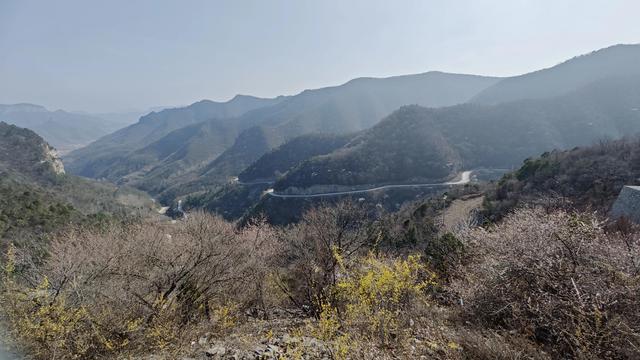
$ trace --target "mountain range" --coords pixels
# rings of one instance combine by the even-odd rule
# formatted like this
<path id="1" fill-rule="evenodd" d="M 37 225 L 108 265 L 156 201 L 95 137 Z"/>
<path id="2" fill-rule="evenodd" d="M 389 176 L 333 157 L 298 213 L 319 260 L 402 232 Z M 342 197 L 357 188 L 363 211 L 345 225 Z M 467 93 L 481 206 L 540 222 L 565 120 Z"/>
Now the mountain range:
<path id="1" fill-rule="evenodd" d="M 442 181 L 452 178 L 458 171 L 475 167 L 516 167 L 526 158 L 554 148 L 564 149 L 587 144 L 605 136 L 614 138 L 639 131 L 640 109 L 640 45 L 618 45 L 573 58 L 553 67 L 514 77 L 503 78 L 433 72 L 386 78 L 360 78 L 335 87 L 304 91 L 296 95 L 267 99 L 239 96 L 225 103 L 202 101 L 189 106 L 148 114 L 134 124 L 102 138 L 86 147 L 67 154 L 63 160 L 70 173 L 136 186 L 169 202 L 176 198 L 220 191 L 221 186 L 237 194 L 236 185 L 273 179 L 275 191 L 296 191 L 309 188 L 367 186 L 376 184 Z M 227 185 L 237 175 L 240 183 Z"/>
<path id="2" fill-rule="evenodd" d="M 465 102 L 478 92 L 496 82 L 496 78 L 449 74 L 433 72 L 424 74 L 378 79 L 366 78 L 353 80 L 341 86 L 305 91 L 295 96 L 264 99 L 237 97 L 226 103 L 200 102 L 184 108 L 168 110 L 141 118 L 138 123 L 99 140 L 87 147 L 67 155 L 64 160 L 70 171 L 80 175 L 112 180 L 133 179 L 132 184 L 142 183 L 144 189 L 165 188 L 167 184 L 159 184 L 167 179 L 153 181 L 156 173 L 182 175 L 174 183 L 178 184 L 205 176 L 214 180 L 226 181 L 229 176 L 236 175 L 263 154 L 290 138 L 310 132 L 344 133 L 365 129 L 395 109 L 405 104 L 419 104 L 427 106 L 442 106 Z M 200 146 L 176 148 L 159 154 L 155 149 L 165 146 L 152 143 L 156 141 L 167 144 L 188 144 L 183 138 L 186 132 L 193 134 L 208 133 L 202 128 L 211 130 L 200 142 Z M 192 125 L 190 130 L 172 131 Z M 219 111 L 231 107 L 235 111 Z M 206 156 L 193 155 L 195 152 Z"/>
<path id="3" fill-rule="evenodd" d="M 23 104 L 0 105 L 0 121 L 33 130 L 40 135 L 59 152 L 63 154 L 87 145 L 101 137 L 127 125 L 131 122 L 131 114 L 110 114 L 103 117 L 91 114 L 70 112 L 61 110 L 51 111 L 40 105 L 21 103 Z"/>
<path id="4" fill-rule="evenodd" d="M 87 177 L 104 178 L 115 181 L 139 171 L 146 172 L 164 162 L 182 161 L 189 163 L 192 156 L 202 162 L 214 158 L 230 144 L 240 130 L 240 124 L 232 119 L 254 109 L 278 103 L 286 98 L 264 99 L 247 96 L 237 96 L 227 102 L 222 103 L 205 100 L 180 108 L 167 109 L 141 117 L 138 122 L 104 137 L 86 147 L 68 154 L 64 160 L 71 172 Z M 191 151 L 189 147 L 198 142 L 202 144 Z"/>
<path id="5" fill-rule="evenodd" d="M 318 185 L 343 185 L 348 186 L 374 184 L 435 182 L 452 177 L 460 170 L 482 167 L 508 168 L 519 165 L 527 157 L 552 149 L 566 149 L 591 143 L 603 137 L 616 138 L 640 132 L 640 75 L 602 79 L 570 93 L 553 98 L 515 101 L 494 105 L 467 104 L 436 109 L 409 106 L 400 109 L 344 146 L 327 155 L 315 157 L 303 162 L 279 180 L 274 187 L 277 191 L 292 187 L 308 187 Z"/>
<path id="6" fill-rule="evenodd" d="M 640 45 L 616 45 L 575 57 L 553 67 L 536 71 L 522 75 L 506 78 L 475 95 L 470 102 L 485 104 L 494 104 L 516 100 L 548 98 L 558 96 L 574 91 L 595 81 L 611 77 L 621 77 L 640 74 Z"/>

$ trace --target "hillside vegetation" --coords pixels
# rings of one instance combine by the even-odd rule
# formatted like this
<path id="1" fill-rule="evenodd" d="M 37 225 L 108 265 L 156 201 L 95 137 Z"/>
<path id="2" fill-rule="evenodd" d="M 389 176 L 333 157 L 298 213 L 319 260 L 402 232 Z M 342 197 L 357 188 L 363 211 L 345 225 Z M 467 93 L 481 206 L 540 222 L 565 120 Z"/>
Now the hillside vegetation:
<path id="1" fill-rule="evenodd" d="M 582 147 L 566 151 L 557 151 L 547 152 L 538 157 L 527 159 L 518 170 L 503 177 L 489 193 L 486 199 L 485 206 L 489 219 L 495 220 L 500 218 L 517 206 L 529 204 L 551 205 L 555 207 L 575 208 L 596 210 L 602 214 L 607 214 L 623 186 L 640 184 L 640 138 L 632 137 L 619 140 L 603 140 L 592 146 Z"/>
<path id="2" fill-rule="evenodd" d="M 153 112 L 140 118 L 138 122 L 104 137 L 86 147 L 73 152 L 64 157 L 64 161 L 71 173 L 88 177 L 117 179 L 128 171 L 136 171 L 143 167 L 133 160 L 131 164 L 126 163 L 130 154 L 139 150 L 144 154 L 154 150 L 140 150 L 162 139 L 173 131 L 206 121 L 214 122 L 211 126 L 232 126 L 226 124 L 226 120 L 240 115 L 248 111 L 264 106 L 272 105 L 282 101 L 284 97 L 273 99 L 263 99 L 247 96 L 237 96 L 227 102 L 221 103 L 205 100 L 198 102 L 186 107 L 163 110 L 159 112 Z M 176 140 L 163 139 L 163 143 L 177 144 L 184 139 L 184 133 L 178 132 Z M 117 175 L 111 175 L 108 170 L 115 165 L 114 171 Z M 148 160 L 141 165 L 156 164 Z M 165 159 L 161 157 L 152 160 L 158 161 Z M 120 163 L 129 164 L 130 169 Z M 133 154 L 134 158 L 139 155 Z"/>
<path id="3" fill-rule="evenodd" d="M 0 248 L 5 248 L 10 241 L 19 246 L 35 246 L 40 249 L 44 241 L 52 231 L 62 228 L 70 223 L 88 221 L 94 218 L 114 215 L 121 217 L 148 215 L 154 206 L 150 199 L 141 192 L 131 189 L 120 189 L 111 184 L 99 183 L 65 174 L 62 164 L 48 144 L 39 136 L 32 131 L 0 122 Z"/>
<path id="4" fill-rule="evenodd" d="M 566 149 L 581 145 L 587 145 L 604 137 L 617 138 L 640 131 L 640 76 L 621 78 L 611 78 L 599 81 L 561 97 L 541 100 L 525 100 L 492 106 L 468 104 L 445 108 L 429 109 L 415 106 L 402 108 L 371 129 L 364 132 L 348 144 L 330 154 L 309 159 L 291 171 L 276 184 L 275 188 L 282 191 L 290 187 L 307 187 L 315 185 L 350 185 L 416 181 L 420 179 L 442 179 L 452 175 L 457 169 L 481 167 L 509 168 L 520 164 L 524 159 L 551 149 Z"/>
<path id="5" fill-rule="evenodd" d="M 420 108 L 404 107 L 397 111 L 369 130 L 358 136 L 343 147 L 325 156 L 316 157 L 300 165 L 274 186 L 277 191 L 291 186 L 304 187 L 316 184 L 328 184 L 347 185 L 429 181 L 437 182 L 453 175 L 460 167 L 460 163 L 455 152 L 429 119 L 421 117 L 422 113 Z"/>
<path id="6" fill-rule="evenodd" d="M 637 309 L 637 232 L 606 232 L 599 219 L 590 214 L 534 209 L 519 210 L 491 228 L 463 229 L 456 233 L 441 233 L 430 204 L 408 212 L 409 218 L 377 214 L 368 208 L 348 202 L 311 209 L 295 226 L 273 227 L 257 221 L 241 229 L 209 214 L 192 213 L 185 221 L 160 226 L 156 223 L 111 224 L 100 228 L 75 227 L 58 235 L 51 242 L 50 255 L 42 264 L 30 264 L 27 251 L 10 247 L 6 253 L 0 291 L 1 312 L 18 344 L 36 359 L 49 359 L 52 352 L 63 358 L 115 358 L 149 356 L 164 358 L 315 358 L 358 359 L 425 358 L 442 359 L 584 358 L 633 359 L 639 357 L 640 320 Z"/>
<path id="7" fill-rule="evenodd" d="M 310 134 L 297 137 L 287 142 L 264 155 L 239 174 L 239 180 L 245 182 L 268 179 L 275 179 L 283 175 L 288 170 L 303 161 L 312 157 L 329 153 L 343 146 L 355 136 L 351 134 L 342 135 L 320 134 Z"/>
<path id="8" fill-rule="evenodd" d="M 247 214 L 260 200 L 264 192 L 271 183 L 281 176 L 288 170 L 307 158 L 328 153 L 346 144 L 354 135 L 309 134 L 296 137 L 264 155 L 240 174 L 237 182 L 233 182 L 219 186 L 212 185 L 203 192 L 193 193 L 187 197 L 184 206 L 189 209 L 200 209 L 219 214 L 227 220 L 236 220 Z M 203 183 L 196 179 L 193 183 Z M 275 217 L 269 217 L 270 221 Z"/>

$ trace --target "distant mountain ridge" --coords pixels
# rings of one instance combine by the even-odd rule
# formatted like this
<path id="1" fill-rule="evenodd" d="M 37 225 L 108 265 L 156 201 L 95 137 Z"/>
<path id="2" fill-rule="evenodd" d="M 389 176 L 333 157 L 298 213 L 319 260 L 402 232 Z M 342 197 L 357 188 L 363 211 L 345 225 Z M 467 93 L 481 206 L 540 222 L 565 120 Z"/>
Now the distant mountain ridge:
<path id="1" fill-rule="evenodd" d="M 264 176 L 278 178 L 275 187 L 280 190 L 318 186 L 361 186 L 380 183 L 403 183 L 415 181 L 438 181 L 452 177 L 457 171 L 474 166 L 501 167 L 516 166 L 525 158 L 549 149 L 581 145 L 605 136 L 616 137 L 637 131 L 636 120 L 637 81 L 640 76 L 640 45 L 618 45 L 574 58 L 554 67 L 510 78 L 497 78 L 435 72 L 386 78 L 358 78 L 337 86 L 305 91 L 293 96 L 267 99 L 246 98 L 256 107 L 246 106 L 243 113 L 219 112 L 223 118 L 204 119 L 212 114 L 202 110 L 214 105 L 206 101 L 144 117 L 138 124 L 106 137 L 64 158 L 68 169 L 74 173 L 132 185 L 150 192 L 164 201 L 217 189 L 235 176 L 250 182 Z M 314 133 L 359 134 L 335 150 L 331 144 L 316 154 L 313 143 L 295 142 L 300 136 Z"/>
<path id="2" fill-rule="evenodd" d="M 159 112 L 153 112 L 140 118 L 138 122 L 125 128 L 121 129 L 98 140 L 86 147 L 73 152 L 65 156 L 64 160 L 71 172 L 83 176 L 105 178 L 116 181 L 122 173 L 113 176 L 107 172 L 111 167 L 122 162 L 126 162 L 130 154 L 152 144 L 179 129 L 206 121 L 211 121 L 222 127 L 236 127 L 235 123 L 231 119 L 248 111 L 264 106 L 272 105 L 282 101 L 285 97 L 266 99 L 239 95 L 228 101 L 222 103 L 205 100 L 180 108 L 166 109 Z M 138 171 L 141 167 L 134 164 L 133 171 Z M 176 142 L 171 139 L 164 142 Z M 121 167 L 117 167 L 116 171 L 121 171 Z"/>
<path id="3" fill-rule="evenodd" d="M 212 183 L 224 182 L 231 176 L 236 175 L 262 155 L 291 138 L 308 133 L 319 132 L 341 134 L 367 128 L 401 105 L 408 103 L 418 103 L 427 106 L 438 106 L 465 102 L 479 91 L 496 82 L 498 78 L 430 72 L 422 74 L 378 79 L 372 78 L 356 79 L 339 86 L 305 91 L 295 96 L 266 99 L 239 96 L 224 105 L 206 101 L 193 104 L 188 107 L 164 111 L 144 117 L 136 124 L 103 138 L 87 147 L 65 156 L 65 164 L 71 173 L 127 183 L 155 193 L 160 191 L 205 177 Z M 225 106 L 229 110 L 233 104 L 232 111 L 210 111 L 212 106 Z M 186 138 L 187 132 L 193 136 L 194 144 Z M 157 151 L 166 146 L 166 151 Z M 243 110 L 247 111 L 237 116 Z"/>
<path id="4" fill-rule="evenodd" d="M 14 112 L 45 112 L 49 111 L 43 106 L 29 103 L 18 103 L 16 104 L 0 104 L 0 114 L 6 114 Z"/>
<path id="5" fill-rule="evenodd" d="M 553 67 L 517 76 L 506 78 L 482 91 L 471 99 L 472 103 L 491 104 L 526 99 L 550 98 L 568 93 L 595 81 L 610 77 L 628 76 L 640 74 L 640 44 L 616 45 L 579 56 L 573 58 Z"/>
<path id="6" fill-rule="evenodd" d="M 121 120 L 106 120 L 95 115 L 69 112 L 61 110 L 51 111 L 40 105 L 21 103 L 20 104 L 4 105 L 0 104 L 0 121 L 31 129 L 43 137 L 60 152 L 64 153 L 86 145 L 102 136 L 110 133 L 125 125 Z"/>
<path id="7" fill-rule="evenodd" d="M 289 140 L 301 135 L 313 133 L 325 133 L 344 134 L 368 128 L 399 107 L 406 104 L 417 104 L 434 107 L 464 103 L 479 91 L 498 81 L 498 78 L 435 72 L 400 76 L 385 78 L 358 78 L 339 86 L 312 90 L 306 90 L 277 105 L 251 111 L 236 120 L 246 124 L 260 124 L 248 128 L 239 134 L 232 145 L 214 160 L 196 171 L 186 174 L 175 184 L 170 183 L 170 187 L 180 187 L 182 182 L 201 181 L 205 183 L 219 183 L 227 181 L 229 177 L 237 175 L 264 154 Z"/>
<path id="8" fill-rule="evenodd" d="M 303 162 L 276 183 L 274 188 L 281 191 L 291 187 L 301 188 L 322 185 L 342 185 L 347 186 L 411 181 L 417 179 L 438 179 L 452 175 L 461 168 L 488 167 L 506 168 L 520 164 L 525 158 L 553 149 L 565 149 L 580 145 L 586 145 L 603 137 L 617 138 L 640 131 L 640 75 L 621 78 L 615 77 L 598 81 L 571 93 L 551 99 L 523 100 L 490 106 L 471 104 L 435 109 L 420 108 L 415 106 L 402 108 L 343 147 L 327 155 L 315 157 Z"/>

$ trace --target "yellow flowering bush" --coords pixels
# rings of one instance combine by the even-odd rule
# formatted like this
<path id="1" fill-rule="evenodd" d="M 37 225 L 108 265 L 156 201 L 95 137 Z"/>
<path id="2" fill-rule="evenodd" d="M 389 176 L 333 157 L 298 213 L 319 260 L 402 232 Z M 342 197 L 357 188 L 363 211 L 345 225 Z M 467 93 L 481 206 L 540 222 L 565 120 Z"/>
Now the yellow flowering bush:
<path id="1" fill-rule="evenodd" d="M 426 290 L 435 284 L 435 274 L 428 270 L 417 255 L 409 256 L 405 259 L 392 260 L 373 255 L 369 255 L 351 266 L 349 270 L 343 269 L 333 290 L 337 301 L 336 305 L 323 304 L 316 335 L 323 340 L 332 342 L 336 355 L 348 353 L 348 343 L 355 344 L 356 340 L 348 335 L 356 333 L 366 341 L 374 341 L 385 347 L 391 346 L 400 337 L 404 334 L 410 321 L 411 311 L 417 305 L 427 305 Z"/>
<path id="2" fill-rule="evenodd" d="M 64 296 L 54 291 L 46 277 L 35 287 L 24 286 L 15 281 L 15 248 L 11 245 L 7 251 L 2 280 L 1 301 L 5 316 L 16 338 L 29 346 L 33 355 L 42 357 L 58 353 L 71 354 L 75 357 L 80 358 L 96 348 L 103 347 L 107 348 L 111 341 L 105 338 L 93 323 L 88 311 L 83 306 L 75 306 L 68 304 Z"/>

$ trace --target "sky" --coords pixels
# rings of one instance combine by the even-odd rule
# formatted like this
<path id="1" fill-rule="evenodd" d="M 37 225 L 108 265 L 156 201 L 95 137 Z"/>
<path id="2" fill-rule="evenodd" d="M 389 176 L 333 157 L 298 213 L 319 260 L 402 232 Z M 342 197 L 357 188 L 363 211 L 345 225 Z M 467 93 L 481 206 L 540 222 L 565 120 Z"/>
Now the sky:
<path id="1" fill-rule="evenodd" d="M 510 76 L 552 66 L 574 56 L 619 43 L 640 43 L 640 0 L 246 0 L 185 0 L 181 1 L 143 0 L 40 0 L 0 0 L 0 103 L 30 102 L 54 109 L 95 112 L 114 112 L 191 103 L 203 99 L 226 101 L 238 93 L 266 97 L 295 94 L 305 89 L 336 85 L 361 76 L 382 77 L 435 70 L 486 75 Z"/>

